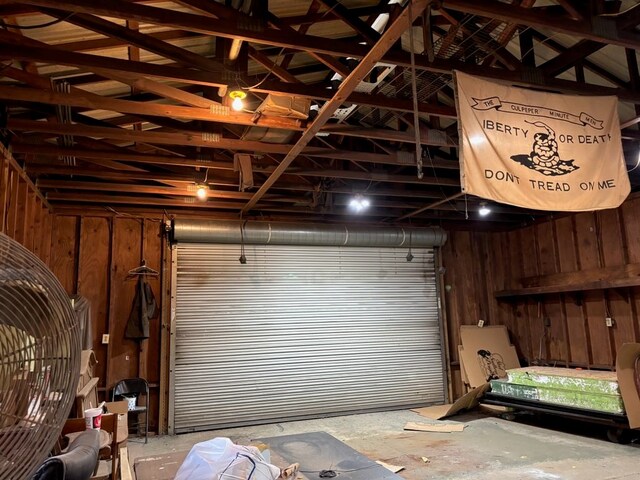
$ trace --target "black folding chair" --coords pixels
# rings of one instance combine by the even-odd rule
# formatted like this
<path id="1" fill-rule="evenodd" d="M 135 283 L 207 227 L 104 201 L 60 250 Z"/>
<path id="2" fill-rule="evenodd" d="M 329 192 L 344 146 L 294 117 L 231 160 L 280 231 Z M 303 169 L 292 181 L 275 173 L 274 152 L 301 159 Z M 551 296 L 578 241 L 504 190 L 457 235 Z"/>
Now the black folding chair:
<path id="1" fill-rule="evenodd" d="M 112 401 L 117 401 L 133 397 L 135 397 L 136 407 L 129 410 L 129 416 L 135 414 L 137 431 L 140 432 L 140 426 L 144 425 L 145 445 L 148 440 L 149 406 L 149 389 L 148 382 L 142 378 L 130 378 L 121 380 L 115 385 L 112 394 Z M 140 405 L 140 397 L 144 395 L 144 405 Z M 140 421 L 140 414 L 144 414 L 144 423 Z"/>

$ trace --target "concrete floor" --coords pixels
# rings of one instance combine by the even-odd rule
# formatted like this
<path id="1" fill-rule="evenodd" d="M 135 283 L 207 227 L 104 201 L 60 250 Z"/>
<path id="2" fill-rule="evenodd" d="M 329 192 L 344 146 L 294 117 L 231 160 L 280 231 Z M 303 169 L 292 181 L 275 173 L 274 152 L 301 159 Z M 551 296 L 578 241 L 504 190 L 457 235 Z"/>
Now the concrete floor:
<path id="1" fill-rule="evenodd" d="M 437 423 L 407 410 L 402 410 L 238 428 L 172 436 L 150 438 L 147 445 L 129 442 L 129 450 L 132 466 L 135 458 L 187 450 L 195 443 L 219 436 L 229 437 L 237 443 L 246 443 L 255 438 L 319 431 L 325 431 L 372 459 L 407 467 L 398 475 L 409 480 L 445 479 L 504 480 L 595 480 L 640 479 L 640 444 L 618 445 L 607 441 L 601 428 L 575 423 L 563 423 L 557 419 L 520 416 L 513 422 L 496 416 L 473 413 L 456 416 L 453 421 L 466 423 L 465 431 L 456 433 L 403 432 L 403 425 L 408 421 Z M 427 457 L 430 462 L 424 463 L 420 457 Z"/>

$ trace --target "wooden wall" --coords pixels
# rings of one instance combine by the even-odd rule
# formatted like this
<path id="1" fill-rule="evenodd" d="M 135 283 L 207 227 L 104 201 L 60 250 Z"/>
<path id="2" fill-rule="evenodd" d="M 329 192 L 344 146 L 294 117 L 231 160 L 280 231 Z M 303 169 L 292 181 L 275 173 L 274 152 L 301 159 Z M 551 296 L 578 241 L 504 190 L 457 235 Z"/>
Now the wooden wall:
<path id="1" fill-rule="evenodd" d="M 0 144 L 0 232 L 4 233 L 22 244 L 41 258 L 47 265 L 50 261 L 50 237 L 52 218 L 47 203 L 10 154 L 4 147 Z"/>
<path id="2" fill-rule="evenodd" d="M 462 394 L 457 353 L 460 325 L 476 324 L 480 318 L 491 324 L 502 324 L 508 327 L 523 364 L 539 363 L 552 365 L 602 369 L 614 368 L 617 348 L 624 342 L 640 342 L 640 287 L 631 286 L 640 272 L 640 198 L 632 198 L 618 209 L 582 213 L 561 217 L 510 232 L 490 233 L 456 231 L 450 233 L 448 242 L 443 249 L 443 264 L 446 269 L 443 280 L 455 396 Z M 520 291 L 523 287 L 558 284 L 545 290 L 576 290 L 496 298 L 495 291 Z M 603 289 L 579 290 L 588 283 L 606 285 L 616 282 L 624 287 Z M 614 318 L 614 327 L 606 327 L 606 317 Z"/>
<path id="3" fill-rule="evenodd" d="M 139 266 L 143 258 L 148 266 L 160 272 L 162 263 L 163 241 L 160 231 L 160 222 L 156 219 L 141 218 L 71 215 L 54 215 L 52 223 L 50 267 L 66 289 L 69 294 L 79 294 L 89 299 L 92 308 L 93 324 L 93 345 L 98 361 L 97 374 L 100 378 L 99 389 L 104 394 L 120 379 L 140 376 L 146 378 L 151 386 L 150 430 L 157 431 L 159 402 L 160 358 L 160 317 L 151 322 L 150 338 L 140 343 L 124 338 L 125 329 L 135 293 L 136 279 L 127 279 L 129 270 Z M 161 308 L 161 278 L 148 278 L 160 310 Z M 110 341 L 106 345 L 102 343 L 102 334 L 110 334 Z"/>

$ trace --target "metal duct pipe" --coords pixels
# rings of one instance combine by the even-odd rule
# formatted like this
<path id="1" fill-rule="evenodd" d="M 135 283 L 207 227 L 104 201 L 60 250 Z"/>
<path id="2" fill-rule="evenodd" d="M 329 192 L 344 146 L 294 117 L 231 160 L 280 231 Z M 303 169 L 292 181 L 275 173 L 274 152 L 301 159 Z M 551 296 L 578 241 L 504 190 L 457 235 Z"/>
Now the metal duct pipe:
<path id="1" fill-rule="evenodd" d="M 276 223 L 250 221 L 245 222 L 233 221 L 208 221 L 189 219 L 177 219 L 172 222 L 172 242 L 241 244 L 242 240 L 246 244 L 305 245 L 330 246 L 378 247 L 427 247 L 442 246 L 446 241 L 446 232 L 438 227 L 404 229 L 397 227 L 379 228 L 356 226 L 310 224 Z"/>

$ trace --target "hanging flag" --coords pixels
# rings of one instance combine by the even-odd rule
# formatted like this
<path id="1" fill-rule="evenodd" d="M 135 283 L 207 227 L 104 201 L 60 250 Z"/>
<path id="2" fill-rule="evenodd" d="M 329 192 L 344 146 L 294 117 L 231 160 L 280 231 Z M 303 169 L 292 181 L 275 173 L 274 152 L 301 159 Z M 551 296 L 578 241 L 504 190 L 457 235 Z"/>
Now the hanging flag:
<path id="1" fill-rule="evenodd" d="M 579 96 L 545 93 L 496 83 L 455 71 L 459 122 L 461 182 L 464 192 L 503 203 L 540 210 L 565 211 L 581 211 L 614 208 L 620 205 L 630 193 L 630 185 L 622 149 L 617 96 Z"/>

